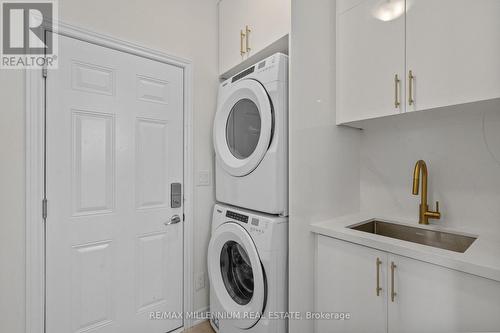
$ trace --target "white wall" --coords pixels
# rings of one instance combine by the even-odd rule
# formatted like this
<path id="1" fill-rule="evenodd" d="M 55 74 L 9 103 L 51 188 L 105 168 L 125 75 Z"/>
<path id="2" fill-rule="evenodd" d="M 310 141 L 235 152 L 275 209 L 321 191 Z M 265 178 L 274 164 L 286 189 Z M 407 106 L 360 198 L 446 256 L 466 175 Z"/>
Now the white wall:
<path id="1" fill-rule="evenodd" d="M 290 189 L 289 254 L 289 310 L 302 312 L 313 311 L 314 263 L 314 238 L 309 229 L 309 224 L 329 218 L 357 211 L 359 207 L 359 151 L 360 131 L 335 125 L 335 0 L 292 0 L 292 17 L 290 81 Z M 289 332 L 294 333 L 313 332 L 313 322 L 292 320 L 289 325 Z"/>
<path id="2" fill-rule="evenodd" d="M 391 216 L 412 219 L 418 222 L 418 206 L 421 198 L 411 195 L 412 176 L 414 164 L 419 159 L 426 160 L 429 170 L 429 203 L 432 209 L 436 200 L 440 201 L 442 216 L 441 220 L 430 220 L 430 223 L 450 227 L 464 228 L 485 234 L 500 233 L 500 100 L 470 104 L 367 121 L 363 125 L 361 157 L 361 205 L 363 210 L 370 210 Z"/>
<path id="3" fill-rule="evenodd" d="M 97 0 L 60 0 L 60 19 L 67 23 L 136 43 L 158 50 L 192 60 L 194 65 L 194 107 L 195 175 L 201 170 L 213 171 L 213 156 L 211 138 L 212 119 L 215 112 L 217 87 L 217 0 L 149 0 L 145 1 Z M 24 235 L 25 231 L 24 196 L 25 179 L 24 138 L 24 73 L 16 70 L 0 70 L 0 286 L 0 332 L 19 333 L 24 332 L 24 305 L 25 270 Z M 214 201 L 214 190 L 212 185 L 195 188 L 195 277 L 200 274 L 206 274 L 206 249 L 208 245 L 212 205 Z M 208 286 L 195 293 L 194 307 L 198 309 L 208 306 Z"/>

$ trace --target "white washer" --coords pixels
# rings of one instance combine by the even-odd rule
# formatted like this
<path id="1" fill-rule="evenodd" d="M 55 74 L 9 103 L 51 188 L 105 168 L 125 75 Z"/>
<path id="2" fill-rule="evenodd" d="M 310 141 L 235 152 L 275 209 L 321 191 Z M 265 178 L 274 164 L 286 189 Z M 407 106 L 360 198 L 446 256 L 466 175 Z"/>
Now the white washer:
<path id="1" fill-rule="evenodd" d="M 210 284 L 210 299 L 211 325 L 217 333 L 287 333 L 287 327 L 286 318 L 275 315 L 287 311 L 288 277 L 287 279 L 288 218 L 253 212 L 229 206 L 216 204 L 214 208 L 212 224 L 212 235 L 208 250 L 208 268 Z"/>
<path id="2" fill-rule="evenodd" d="M 214 146 L 216 154 L 216 197 L 217 201 L 266 213 L 284 216 L 288 216 L 288 56 L 277 53 L 245 70 L 222 83 L 219 89 L 217 110 L 214 122 Z"/>

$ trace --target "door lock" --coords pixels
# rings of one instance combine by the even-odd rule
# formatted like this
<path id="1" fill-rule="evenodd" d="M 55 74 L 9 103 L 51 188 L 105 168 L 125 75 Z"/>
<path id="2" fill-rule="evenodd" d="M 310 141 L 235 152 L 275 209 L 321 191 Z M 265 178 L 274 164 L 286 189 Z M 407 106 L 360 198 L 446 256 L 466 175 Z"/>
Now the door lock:
<path id="1" fill-rule="evenodd" d="M 171 208 L 180 208 L 182 204 L 182 187 L 181 183 L 171 183 Z"/>

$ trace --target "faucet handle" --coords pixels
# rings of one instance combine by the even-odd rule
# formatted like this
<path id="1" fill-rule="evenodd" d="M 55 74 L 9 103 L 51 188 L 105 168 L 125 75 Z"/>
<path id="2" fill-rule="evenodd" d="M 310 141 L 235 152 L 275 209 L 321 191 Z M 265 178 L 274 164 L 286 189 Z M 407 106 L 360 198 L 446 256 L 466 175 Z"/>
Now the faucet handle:
<path id="1" fill-rule="evenodd" d="M 439 203 L 440 202 L 436 201 L 436 211 L 426 211 L 423 215 L 427 217 L 429 219 L 439 219 L 441 218 L 441 214 L 439 210 Z"/>

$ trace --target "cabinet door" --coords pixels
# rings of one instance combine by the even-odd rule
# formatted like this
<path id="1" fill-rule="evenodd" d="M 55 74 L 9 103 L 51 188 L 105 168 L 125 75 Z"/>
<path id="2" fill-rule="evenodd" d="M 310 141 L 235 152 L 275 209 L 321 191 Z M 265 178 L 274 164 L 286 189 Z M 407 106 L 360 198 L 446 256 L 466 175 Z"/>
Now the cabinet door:
<path id="1" fill-rule="evenodd" d="M 225 72 L 238 64 L 246 57 L 240 53 L 241 48 L 240 41 L 240 31 L 245 29 L 245 24 L 249 19 L 249 15 L 250 5 L 248 0 L 223 0 L 219 2 L 219 69 L 221 73 Z"/>
<path id="2" fill-rule="evenodd" d="M 252 0 L 249 10 L 249 17 L 248 22 L 243 22 L 244 26 L 248 25 L 251 30 L 248 39 L 249 50 L 247 56 L 251 56 L 276 41 L 290 32 L 291 8 L 291 0 Z"/>
<path id="3" fill-rule="evenodd" d="M 346 3 L 350 1 L 341 1 L 336 4 L 343 7 L 337 9 L 344 12 L 337 12 L 337 124 L 395 114 L 403 111 L 405 102 L 397 106 L 397 102 L 401 102 L 404 97 L 405 81 L 404 77 L 405 69 L 405 27 L 404 0 L 389 1 L 367 0 L 350 6 Z M 394 75 L 398 75 L 400 82 L 396 85 Z"/>
<path id="4" fill-rule="evenodd" d="M 330 332 L 358 333 L 363 332 L 387 332 L 387 292 L 385 287 L 387 279 L 386 269 L 387 255 L 382 252 L 365 247 L 323 236 L 318 236 L 317 243 L 315 298 L 315 312 L 331 313 L 335 312 L 350 313 L 350 320 L 315 320 L 315 331 L 319 333 Z M 379 285 L 381 289 L 378 296 L 376 292 L 377 284 L 377 259 L 380 260 L 379 268 Z"/>
<path id="5" fill-rule="evenodd" d="M 389 255 L 389 282 L 388 286 L 389 304 L 389 332 L 399 333 L 454 332 L 495 332 L 500 331 L 500 283 L 494 281 L 408 258 L 394 255 Z M 396 297 L 391 301 L 391 282 L 390 262 L 394 262 L 396 266 L 394 275 Z"/>
<path id="6" fill-rule="evenodd" d="M 500 97 L 500 0 L 415 0 L 408 1 L 407 16 L 407 67 L 406 80 L 410 69 L 415 75 L 414 93 L 415 104 L 406 106 L 409 111 L 427 109 Z"/>

